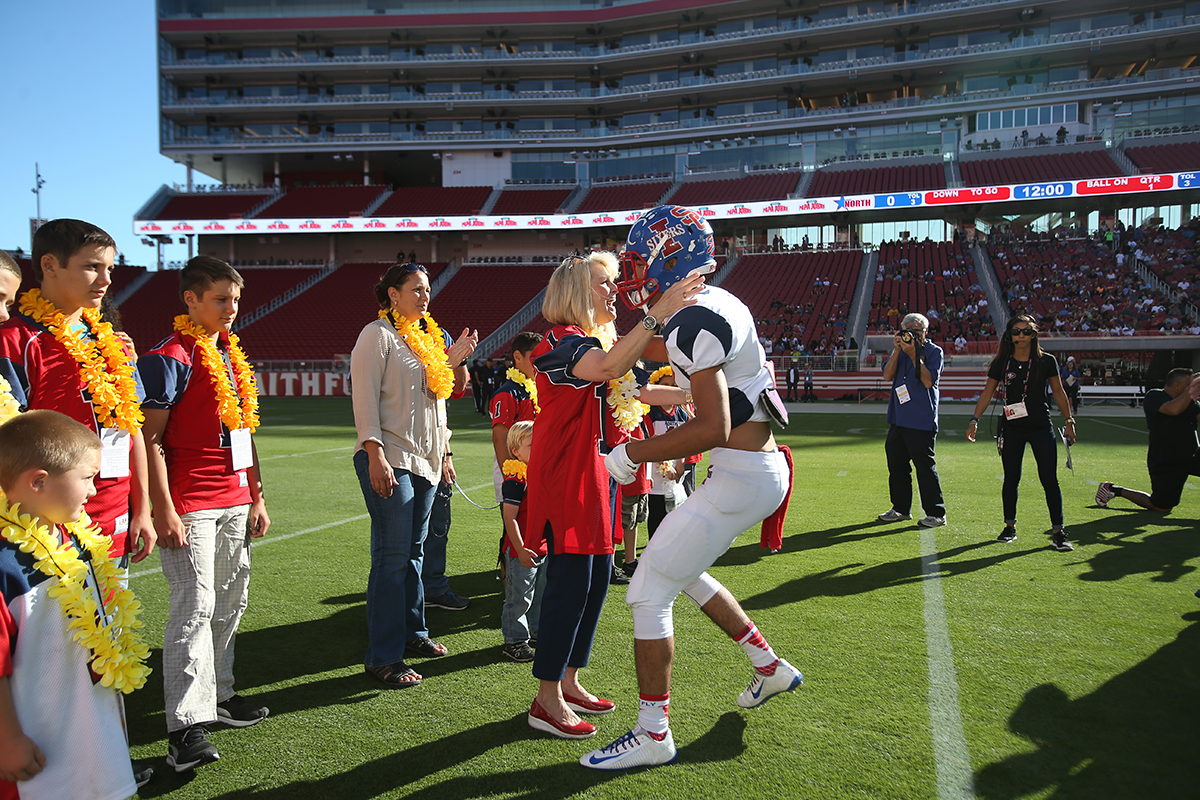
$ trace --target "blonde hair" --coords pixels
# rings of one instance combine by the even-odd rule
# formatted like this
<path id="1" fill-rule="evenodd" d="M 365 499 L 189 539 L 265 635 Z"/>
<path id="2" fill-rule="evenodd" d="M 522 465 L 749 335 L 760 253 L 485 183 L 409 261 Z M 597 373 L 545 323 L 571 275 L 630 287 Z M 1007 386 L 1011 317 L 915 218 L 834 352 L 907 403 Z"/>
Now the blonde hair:
<path id="1" fill-rule="evenodd" d="M 81 463 L 86 456 L 99 451 L 101 444 L 99 437 L 87 427 L 66 415 L 50 410 L 32 410 L 15 416 L 0 426 L 0 488 L 9 489 L 21 475 L 31 469 L 41 469 L 52 475 L 61 475 Z"/>
<path id="2" fill-rule="evenodd" d="M 557 325 L 576 325 L 588 331 L 596 327 L 591 280 L 592 264 L 599 264 L 603 266 L 608 277 L 616 279 L 618 272 L 618 262 L 614 253 L 606 251 L 594 251 L 586 257 L 569 256 L 562 261 L 550 278 L 543 301 L 542 315 L 547 321 Z M 615 333 L 615 328 L 609 333 Z"/>
<path id="3" fill-rule="evenodd" d="M 509 451 L 515 455 L 516 449 L 520 446 L 527 440 L 532 438 L 534 425 L 532 421 L 525 420 L 516 422 L 508 431 L 506 442 Z"/>

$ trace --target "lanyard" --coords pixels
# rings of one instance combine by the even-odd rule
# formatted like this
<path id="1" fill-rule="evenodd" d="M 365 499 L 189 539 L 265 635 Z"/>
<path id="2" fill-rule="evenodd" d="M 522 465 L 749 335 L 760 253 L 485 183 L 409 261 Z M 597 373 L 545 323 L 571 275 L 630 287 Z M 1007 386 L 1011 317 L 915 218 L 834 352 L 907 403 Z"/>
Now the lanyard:
<path id="1" fill-rule="evenodd" d="M 1035 357 L 1032 353 L 1028 362 L 1028 372 L 1023 389 L 1020 402 L 1024 403 L 1027 397 L 1032 377 Z M 1010 357 L 1010 364 L 1021 364 L 1015 358 Z M 1015 376 L 1016 367 L 1012 368 Z"/>

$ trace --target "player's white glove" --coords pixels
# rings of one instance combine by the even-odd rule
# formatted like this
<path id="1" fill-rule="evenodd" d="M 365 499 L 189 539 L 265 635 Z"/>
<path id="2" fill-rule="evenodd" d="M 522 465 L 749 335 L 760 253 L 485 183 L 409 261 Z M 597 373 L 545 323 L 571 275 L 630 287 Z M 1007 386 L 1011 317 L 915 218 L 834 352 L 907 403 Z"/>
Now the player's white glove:
<path id="1" fill-rule="evenodd" d="M 633 482 L 639 465 L 631 460 L 626 453 L 626 444 L 620 444 L 605 457 L 605 466 L 611 477 L 622 485 L 627 485 Z"/>

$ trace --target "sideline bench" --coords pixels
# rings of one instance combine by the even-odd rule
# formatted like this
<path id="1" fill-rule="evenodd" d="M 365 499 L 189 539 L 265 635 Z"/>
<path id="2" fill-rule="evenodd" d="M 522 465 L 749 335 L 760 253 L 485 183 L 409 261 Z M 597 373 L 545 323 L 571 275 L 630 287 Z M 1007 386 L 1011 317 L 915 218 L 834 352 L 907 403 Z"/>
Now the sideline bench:
<path id="1" fill-rule="evenodd" d="M 1137 386 L 1121 386 L 1088 385 L 1080 387 L 1080 397 L 1081 403 L 1086 400 L 1094 400 L 1098 402 L 1112 401 L 1125 402 L 1132 407 L 1140 405 L 1144 395 L 1142 388 Z"/>

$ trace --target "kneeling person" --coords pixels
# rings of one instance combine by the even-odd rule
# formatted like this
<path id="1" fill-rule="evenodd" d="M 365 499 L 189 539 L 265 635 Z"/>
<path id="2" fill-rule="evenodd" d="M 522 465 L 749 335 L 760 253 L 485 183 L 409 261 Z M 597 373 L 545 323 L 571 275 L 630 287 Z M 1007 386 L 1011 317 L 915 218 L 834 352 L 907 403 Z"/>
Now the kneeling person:
<path id="1" fill-rule="evenodd" d="M 748 307 L 722 288 L 704 288 L 694 304 L 661 321 L 652 317 L 657 294 L 695 271 L 706 275 L 715 265 L 711 228 L 697 211 L 680 207 L 659 207 L 644 214 L 631 229 L 623 256 L 624 279 L 617 287 L 629 306 L 649 306 L 645 324 L 662 324 L 662 337 L 645 350 L 646 358 L 669 360 L 679 386 L 691 392 L 696 415 L 681 426 L 651 438 L 618 446 L 606 457 L 606 465 L 617 482 L 629 483 L 640 462 L 669 460 L 712 449 L 710 478 L 664 519 L 643 553 L 625 598 L 632 608 L 640 704 L 637 726 L 611 744 L 583 756 L 581 764 L 594 769 L 618 769 L 667 763 L 677 754 L 668 724 L 671 665 L 674 651 L 672 606 L 679 593 L 684 593 L 745 650 L 755 671 L 749 687 L 736 698 L 739 706 L 752 709 L 778 693 L 794 690 L 803 680 L 799 671 L 777 656 L 731 594 L 706 571 L 743 531 L 759 523 L 779 507 L 786 493 L 789 469 L 774 440 L 764 394 L 775 386 Z"/>
<path id="2" fill-rule="evenodd" d="M 207 725 L 219 722 L 236 727 L 252 726 L 266 717 L 269 710 L 237 696 L 233 687 L 234 643 L 238 625 L 247 605 L 250 571 L 250 539 L 264 536 L 270 524 L 251 435 L 258 424 L 256 383 L 250 366 L 230 329 L 237 314 L 243 280 L 238 272 L 221 260 L 203 255 L 190 260 L 180 273 L 180 291 L 189 313 L 175 317 L 175 332 L 138 360 L 147 395 L 144 407 L 151 494 L 163 568 L 171 592 L 163 655 L 164 692 L 169 743 L 167 761 L 178 773 L 220 758 L 207 739 Z"/>

